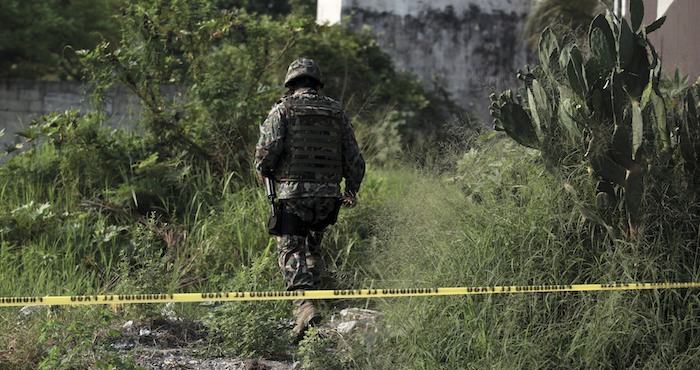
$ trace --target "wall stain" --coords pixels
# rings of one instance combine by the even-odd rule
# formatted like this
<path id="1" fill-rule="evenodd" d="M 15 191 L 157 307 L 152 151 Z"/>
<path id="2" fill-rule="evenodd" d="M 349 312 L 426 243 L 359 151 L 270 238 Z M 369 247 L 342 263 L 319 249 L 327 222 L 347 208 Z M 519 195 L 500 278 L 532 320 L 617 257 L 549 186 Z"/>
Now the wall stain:
<path id="1" fill-rule="evenodd" d="M 482 11 L 479 6 L 473 4 L 459 13 L 452 5 L 441 9 L 427 8 L 415 16 L 407 15 L 403 16 L 387 12 L 378 12 L 356 7 L 347 9 L 350 28 L 360 29 L 365 25 L 369 25 L 383 50 L 391 55 L 397 68 L 415 73 L 427 84 L 438 83 L 451 93 L 451 97 L 466 110 L 484 122 L 488 121 L 488 95 L 492 92 L 517 86 L 514 72 L 528 62 L 525 43 L 520 40 L 521 28 L 527 14 L 506 10 Z"/>

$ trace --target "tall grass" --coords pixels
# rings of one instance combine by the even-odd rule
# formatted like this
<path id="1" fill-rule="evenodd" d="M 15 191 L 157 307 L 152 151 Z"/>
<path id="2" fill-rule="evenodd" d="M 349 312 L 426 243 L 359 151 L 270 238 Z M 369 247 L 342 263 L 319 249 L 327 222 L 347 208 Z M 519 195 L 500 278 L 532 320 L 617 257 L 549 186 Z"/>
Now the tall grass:
<path id="1" fill-rule="evenodd" d="M 260 185 L 246 182 L 243 176 L 235 172 L 223 177 L 213 174 L 207 166 L 187 168 L 176 162 L 146 166 L 144 160 L 135 165 L 123 158 L 138 152 L 122 153 L 119 145 L 91 154 L 64 156 L 64 150 L 80 152 L 79 148 L 60 148 L 48 143 L 39 145 L 14 158 L 1 168 L 0 185 L 0 296 L 148 293 L 265 289 L 279 289 L 283 285 L 276 263 L 268 263 L 275 254 L 273 241 L 263 227 L 269 207 Z M 104 306 L 40 309 L 26 317 L 19 314 L 19 308 L 0 308 L 0 346 L 11 350 L 0 350 L 0 368 L 81 368 L 94 367 L 105 358 L 108 364 L 121 364 L 117 354 L 102 343 L 110 326 L 124 320 L 123 316 L 133 319 L 151 320 L 160 316 L 162 305 L 133 305 L 123 307 L 117 316 Z M 178 304 L 174 308 L 178 317 L 187 320 L 201 320 L 212 308 L 188 304 Z M 90 168 L 94 170 L 86 179 L 81 179 L 77 168 Z M 253 317 L 256 307 L 248 304 L 249 317 Z M 253 344 L 252 338 L 237 338 L 242 343 Z M 280 304 L 272 309 L 288 315 Z M 113 140 L 106 134 L 103 148 Z M 124 141 L 124 145 L 134 144 L 133 138 Z M 122 157 L 109 156 L 104 154 L 123 153 Z M 142 212 L 149 203 L 152 211 Z M 58 340 L 67 334 L 71 340 Z M 81 330 L 82 325 L 96 330 Z M 62 357 L 71 359 L 62 363 Z"/>
<path id="2" fill-rule="evenodd" d="M 617 281 L 697 281 L 697 215 L 688 215 L 678 228 L 684 233 L 648 237 L 635 243 L 617 240 L 591 211 L 584 194 L 575 194 L 571 189 L 591 189 L 595 186 L 582 166 L 575 178 L 562 179 L 550 174 L 533 152 L 491 135 L 483 135 L 468 152 L 438 162 L 454 164 L 450 169 L 419 168 L 369 169 L 356 210 L 342 210 L 338 223 L 327 230 L 323 246 L 330 284 L 334 288 L 403 287 L 601 283 Z M 158 201 L 169 213 L 128 214 L 86 205 L 84 194 L 67 184 L 50 164 L 61 159 L 50 147 L 41 149 L 14 170 L 10 162 L 0 180 L 0 296 L 57 294 L 130 293 L 282 289 L 283 283 L 276 261 L 275 243 L 263 227 L 270 207 L 260 185 L 239 174 L 215 175 L 207 168 L 180 169 Z M 328 362 L 346 368 L 448 369 L 519 368 L 694 368 L 700 365 L 700 301 L 693 290 L 563 293 L 511 295 L 402 298 L 360 301 L 332 301 L 322 305 L 326 315 L 351 304 L 379 309 L 385 313 L 376 332 L 360 333 L 336 344 Z M 0 351 L 0 367 L 30 368 L 58 366 L 89 367 L 102 363 L 120 364 L 122 360 L 105 346 L 94 345 L 96 336 L 106 338 L 109 326 L 126 316 L 147 319 L 160 316 L 160 305 L 128 307 L 116 314 L 104 307 L 68 307 L 22 318 L 13 307 L 0 310 L 1 345 L 14 351 Z M 210 350 L 216 354 L 286 356 L 285 325 L 292 311 L 288 302 L 212 305 L 176 304 L 175 311 L 182 319 L 205 320 L 211 332 Z M 119 179 L 105 182 L 101 192 L 128 205 Z M 90 331 L 80 326 L 81 321 L 91 322 Z M 681 211 L 665 216 L 681 220 Z"/>
<path id="3" fill-rule="evenodd" d="M 388 204 L 374 226 L 376 248 L 371 269 L 380 286 L 403 287 L 594 283 L 619 281 L 698 280 L 693 261 L 670 263 L 685 246 L 653 245 L 653 239 L 633 244 L 611 238 L 603 227 L 582 216 L 582 205 L 565 181 L 588 182 L 587 178 L 559 179 L 550 175 L 539 162 L 537 154 L 491 137 L 460 159 L 457 177 L 446 178 L 418 172 L 409 178 L 400 196 Z M 358 368 L 465 369 L 502 368 L 696 368 L 700 363 L 698 330 L 700 322 L 699 301 L 693 290 L 569 293 L 388 299 L 377 302 L 379 309 L 385 312 L 383 326 L 378 332 L 355 343 L 353 359 L 348 366 Z"/>
<path id="4" fill-rule="evenodd" d="M 45 142 L 15 157 L 0 169 L 0 296 L 148 293 L 283 289 L 283 280 L 277 264 L 275 243 L 265 228 L 270 206 L 261 185 L 251 180 L 252 176 L 234 171 L 224 175 L 214 173 L 208 165 L 190 167 L 179 161 L 157 162 L 157 156 L 143 153 L 138 138 L 123 132 L 105 133 L 88 117 L 77 122 L 98 150 L 83 148 L 83 137 L 76 133 L 76 144 Z M 160 317 L 163 305 L 124 305 L 116 315 L 104 307 L 64 307 L 60 309 L 40 309 L 27 317 L 20 316 L 17 308 L 0 308 L 0 330 L 9 335 L 0 336 L 0 347 L 14 348 L 10 351 L 0 351 L 0 368 L 49 368 L 60 365 L 60 357 L 70 357 L 67 367 L 91 367 L 106 357 L 109 364 L 120 364 L 117 355 L 107 347 L 93 345 L 96 335 L 104 339 L 109 326 L 118 323 L 123 318 L 150 320 Z M 287 346 L 279 319 L 291 317 L 291 305 L 287 302 L 203 306 L 177 303 L 173 308 L 178 317 L 187 320 L 207 320 L 212 335 L 209 350 L 215 353 L 280 355 L 279 350 Z M 355 268 L 365 246 L 362 240 L 369 232 L 360 220 L 372 211 L 344 212 L 336 226 L 329 230 L 325 245 L 331 278 L 344 287 L 361 286 L 365 275 Z M 80 320 L 98 324 L 102 330 L 80 330 Z M 60 340 L 62 328 L 69 328 L 70 341 Z M 83 178 L 86 167 L 94 171 Z"/>

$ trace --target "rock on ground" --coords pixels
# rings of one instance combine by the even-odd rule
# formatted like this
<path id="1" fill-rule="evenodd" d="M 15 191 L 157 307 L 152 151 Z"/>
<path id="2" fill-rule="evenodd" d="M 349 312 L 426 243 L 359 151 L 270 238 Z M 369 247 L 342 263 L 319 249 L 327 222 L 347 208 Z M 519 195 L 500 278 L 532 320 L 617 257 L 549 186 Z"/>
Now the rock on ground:
<path id="1" fill-rule="evenodd" d="M 194 344 L 200 342 L 206 338 L 207 334 L 205 326 L 198 322 L 184 322 L 164 317 L 147 323 L 135 323 L 130 320 L 125 322 L 119 329 L 121 336 L 110 345 L 122 352 L 124 360 L 129 360 L 149 370 L 174 369 L 211 370 L 297 370 L 302 368 L 300 362 L 295 360 L 280 361 L 264 359 L 250 359 L 215 357 L 205 357 L 197 355 Z M 344 336 L 354 332 L 368 332 L 376 330 L 376 320 L 382 314 L 376 311 L 358 308 L 346 308 L 329 318 L 326 322 L 319 326 L 319 332 L 326 336 Z"/>

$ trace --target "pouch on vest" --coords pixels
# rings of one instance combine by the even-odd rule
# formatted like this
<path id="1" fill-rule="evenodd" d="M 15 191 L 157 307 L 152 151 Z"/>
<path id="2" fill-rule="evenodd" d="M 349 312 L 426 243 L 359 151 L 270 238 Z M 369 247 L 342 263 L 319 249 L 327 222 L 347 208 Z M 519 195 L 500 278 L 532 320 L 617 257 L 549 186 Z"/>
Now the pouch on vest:
<path id="1" fill-rule="evenodd" d="M 317 223 L 310 225 L 308 229 L 315 231 L 323 231 L 327 227 L 336 223 L 338 218 L 339 212 L 341 208 L 343 201 L 342 197 L 338 197 L 335 202 L 335 206 L 332 212 L 323 220 Z"/>
<path id="2" fill-rule="evenodd" d="M 307 236 L 309 228 L 301 218 L 294 214 L 287 211 L 286 210 L 282 202 L 278 201 L 274 203 L 272 212 L 268 224 L 268 234 L 277 236 L 282 235 L 292 235 Z"/>
<path id="3" fill-rule="evenodd" d="M 270 235 L 281 235 L 282 217 L 282 211 L 283 205 L 279 202 L 274 202 L 272 206 L 272 210 L 269 218 L 267 227 Z"/>

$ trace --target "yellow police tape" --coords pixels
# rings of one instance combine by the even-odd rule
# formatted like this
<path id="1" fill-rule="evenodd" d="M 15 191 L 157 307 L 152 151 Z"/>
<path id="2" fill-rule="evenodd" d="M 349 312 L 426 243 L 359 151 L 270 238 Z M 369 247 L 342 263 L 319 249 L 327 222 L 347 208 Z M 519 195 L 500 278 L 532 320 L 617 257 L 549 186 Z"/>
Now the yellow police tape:
<path id="1" fill-rule="evenodd" d="M 266 291 L 262 292 L 248 291 L 217 292 L 207 293 L 138 294 L 98 295 L 52 296 L 0 297 L 0 306 L 65 305 L 131 304 L 136 303 L 200 302 L 223 301 L 250 301 L 273 300 L 316 299 L 356 299 L 367 298 L 433 296 L 462 295 L 529 293 L 563 292 L 606 291 L 647 290 L 700 288 L 700 282 L 684 282 L 678 283 L 667 282 L 663 283 L 621 283 L 599 284 L 542 285 L 488 286 L 423 288 L 379 289 L 282 291 Z"/>

